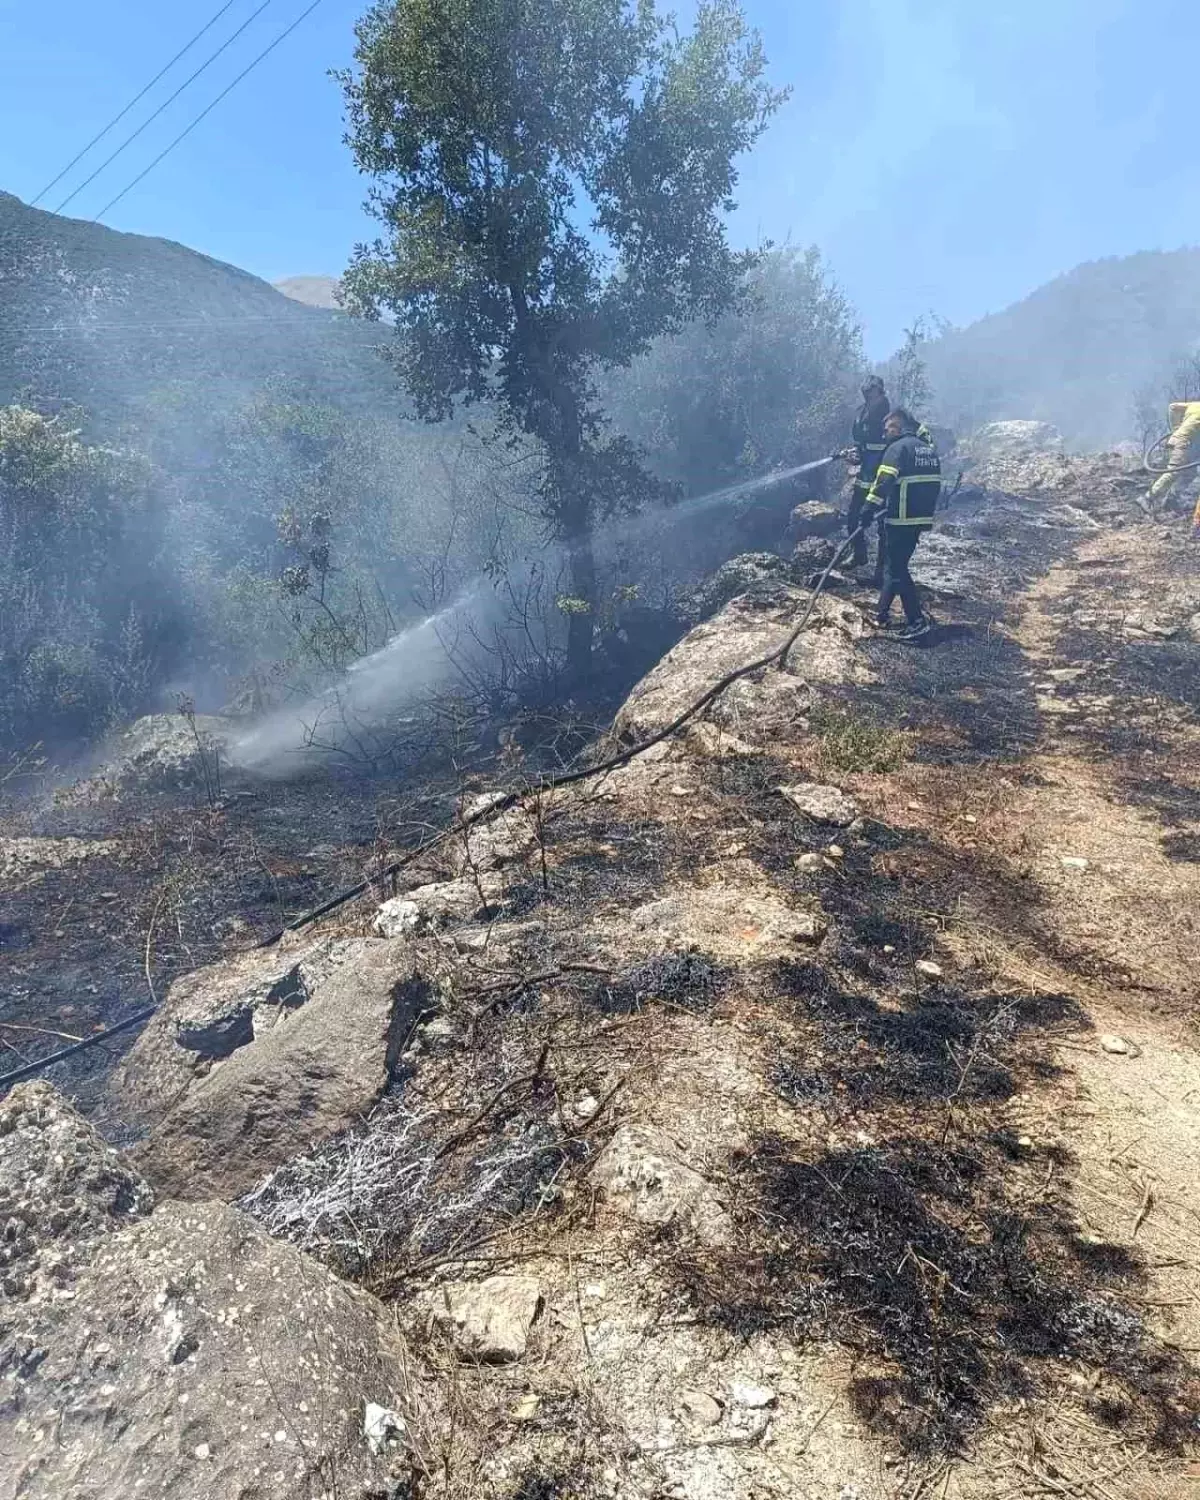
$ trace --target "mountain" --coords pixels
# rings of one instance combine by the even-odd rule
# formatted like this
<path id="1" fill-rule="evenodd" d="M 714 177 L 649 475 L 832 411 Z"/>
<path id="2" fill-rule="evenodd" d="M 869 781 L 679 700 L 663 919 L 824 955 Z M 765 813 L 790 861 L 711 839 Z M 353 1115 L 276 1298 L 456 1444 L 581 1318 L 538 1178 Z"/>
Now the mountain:
<path id="1" fill-rule="evenodd" d="M 1053 422 L 1075 449 L 1097 449 L 1140 436 L 1135 409 L 1139 397 L 1147 396 L 1161 409 L 1175 369 L 1200 347 L 1200 248 L 1145 253 L 1088 262 L 1044 285 L 1022 301 L 962 329 L 952 330 L 922 347 L 938 417 L 962 431 L 992 420 L 1030 418 Z"/>
<path id="2" fill-rule="evenodd" d="M 378 352 L 380 329 L 321 307 L 307 306 L 246 272 L 166 240 L 125 233 L 31 208 L 9 193 L 0 197 L 0 405 L 21 399 L 78 403 L 102 430 L 116 422 L 137 427 L 167 407 L 177 414 L 202 418 L 227 399 L 282 379 L 308 399 L 332 401 L 344 409 L 397 410 L 400 400 L 395 379 Z"/>
<path id="3" fill-rule="evenodd" d="M 337 296 L 339 285 L 338 279 L 327 276 L 302 276 L 288 277 L 272 284 L 275 289 L 292 299 L 308 306 L 337 311 L 341 307 Z"/>

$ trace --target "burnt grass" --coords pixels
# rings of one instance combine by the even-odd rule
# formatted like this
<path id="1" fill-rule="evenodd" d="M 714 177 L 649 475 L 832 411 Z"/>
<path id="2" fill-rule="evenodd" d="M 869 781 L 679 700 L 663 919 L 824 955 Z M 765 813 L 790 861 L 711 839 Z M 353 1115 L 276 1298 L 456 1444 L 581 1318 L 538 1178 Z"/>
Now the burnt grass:
<path id="1" fill-rule="evenodd" d="M 1070 1367 L 1104 1375 L 1086 1402 L 1096 1417 L 1124 1436 L 1175 1451 L 1191 1436 L 1200 1406 L 1200 1385 L 1179 1353 L 1156 1342 L 1131 1304 L 1146 1282 L 1137 1252 L 1086 1236 L 1067 1205 L 1072 1158 L 1062 1147 L 1017 1136 L 999 1107 L 1020 1089 L 1053 1078 L 1056 1070 L 1038 1039 L 1047 1028 L 1078 1030 L 1087 1024 L 1070 997 L 989 993 L 937 982 L 919 994 L 878 991 L 831 966 L 799 963 L 779 965 L 765 988 L 800 1033 L 802 1042 L 778 1047 L 770 1085 L 829 1143 L 814 1149 L 766 1131 L 730 1159 L 728 1188 L 737 1234 L 733 1247 L 713 1252 L 680 1243 L 673 1259 L 674 1276 L 702 1320 L 742 1339 L 763 1332 L 837 1341 L 854 1356 L 851 1397 L 864 1421 L 917 1456 L 961 1451 L 997 1402 L 1042 1396 Z"/>

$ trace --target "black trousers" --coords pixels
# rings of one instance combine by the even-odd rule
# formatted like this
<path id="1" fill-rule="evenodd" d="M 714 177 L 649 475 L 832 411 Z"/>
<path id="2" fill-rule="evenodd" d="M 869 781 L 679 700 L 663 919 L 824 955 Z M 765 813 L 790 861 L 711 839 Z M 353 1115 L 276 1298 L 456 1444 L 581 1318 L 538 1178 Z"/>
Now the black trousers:
<path id="1" fill-rule="evenodd" d="M 884 525 L 884 562 L 883 583 L 878 603 L 877 618 L 881 623 L 889 616 L 894 600 L 899 596 L 908 624 L 915 624 L 923 617 L 917 587 L 909 571 L 909 564 L 925 527 Z"/>
<path id="2" fill-rule="evenodd" d="M 872 483 L 859 480 L 855 482 L 847 516 L 847 531 L 851 536 L 858 528 L 862 519 L 862 511 Z M 865 535 L 856 538 L 853 544 L 848 565 L 861 568 L 868 560 L 868 549 Z M 878 578 L 882 579 L 884 568 L 884 529 L 882 519 L 879 525 L 876 573 Z"/>

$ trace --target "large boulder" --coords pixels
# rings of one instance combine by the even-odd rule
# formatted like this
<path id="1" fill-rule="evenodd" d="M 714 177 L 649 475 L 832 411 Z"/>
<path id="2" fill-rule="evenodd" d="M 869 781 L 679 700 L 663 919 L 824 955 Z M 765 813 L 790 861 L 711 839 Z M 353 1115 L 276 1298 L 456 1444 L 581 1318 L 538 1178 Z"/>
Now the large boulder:
<path id="1" fill-rule="evenodd" d="M 616 730 L 628 738 L 639 738 L 663 729 L 729 672 L 782 647 L 808 601 L 808 593 L 792 586 L 778 586 L 766 601 L 745 595 L 728 603 L 716 617 L 694 628 L 634 689 L 617 715 Z M 795 733 L 798 718 L 812 704 L 815 687 L 870 680 L 868 665 L 855 647 L 866 631 L 862 615 L 845 602 L 823 595 L 817 602 L 807 629 L 798 638 L 783 669 L 772 667 L 736 683 L 705 711 L 705 717 L 753 744 Z"/>
<path id="2" fill-rule="evenodd" d="M 322 942 L 293 953 L 269 949 L 222 961 L 178 980 L 118 1072 L 113 1090 L 122 1111 L 150 1129 L 132 1152 L 142 1172 L 169 1197 L 235 1199 L 282 1162 L 365 1116 L 385 1091 L 404 1041 L 427 1001 L 428 990 L 408 944 L 353 937 Z"/>
<path id="3" fill-rule="evenodd" d="M 20 1086 L 0 1107 L 0 1192 L 6 1217 L 4 1240 L 9 1275 L 0 1304 L 0 1500 L 123 1500 L 138 1494 L 166 1500 L 292 1500 L 295 1496 L 336 1493 L 349 1500 L 397 1493 L 428 1450 L 408 1397 L 409 1358 L 377 1301 L 342 1284 L 299 1251 L 271 1239 L 246 1216 L 221 1204 L 152 1206 L 151 1188 L 46 1084 Z M 363 1425 L 373 1413 L 384 1440 L 368 1441 Z"/>
<path id="4" fill-rule="evenodd" d="M 362 1431 L 367 1403 L 397 1414 L 404 1409 L 404 1358 L 377 1305 L 286 1245 L 271 1240 L 246 1217 L 222 1204 L 164 1206 L 144 1223 L 106 1239 L 75 1287 L 74 1300 L 42 1309 L 0 1354 L 5 1383 L 0 1425 L 6 1457 L 0 1491 L 4 1500 L 122 1500 L 141 1494 L 167 1500 L 211 1500 L 215 1497 L 274 1500 L 329 1493 L 361 1499 L 391 1493 L 412 1466 L 412 1424 L 401 1415 L 391 1429 L 395 1442 L 375 1454 Z"/>
<path id="5" fill-rule="evenodd" d="M 230 750 L 236 736 L 236 726 L 228 719 L 213 715 L 153 714 L 139 719 L 103 746 L 101 763 L 87 784 L 103 783 L 119 794 L 150 790 L 186 790 L 215 797 L 238 775 L 230 762 Z"/>
<path id="6" fill-rule="evenodd" d="M 693 624 L 709 619 L 733 598 L 746 594 L 763 593 L 768 597 L 772 588 L 790 581 L 791 573 L 788 563 L 773 552 L 743 553 L 722 564 L 711 576 L 695 587 L 682 593 L 677 602 L 677 612 L 681 620 Z"/>
<path id="7" fill-rule="evenodd" d="M 79 1270 L 97 1239 L 146 1215 L 153 1204 L 153 1193 L 138 1173 L 83 1120 L 49 1084 L 37 1081 L 16 1087 L 0 1104 L 0 1310 L 0 1344 L 8 1314 L 15 1304 L 69 1295 Z"/>

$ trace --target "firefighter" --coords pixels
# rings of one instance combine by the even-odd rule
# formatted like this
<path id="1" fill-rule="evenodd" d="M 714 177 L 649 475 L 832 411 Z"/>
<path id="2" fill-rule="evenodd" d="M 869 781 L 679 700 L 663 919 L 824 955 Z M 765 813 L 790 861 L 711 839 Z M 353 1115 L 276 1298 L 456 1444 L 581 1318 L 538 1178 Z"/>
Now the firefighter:
<path id="1" fill-rule="evenodd" d="M 913 642 L 926 635 L 932 626 L 922 610 L 917 589 L 908 566 L 922 533 L 933 525 L 941 488 L 941 464 L 935 447 L 922 433 L 921 423 L 901 407 L 888 413 L 884 428 L 888 445 L 877 467 L 875 477 L 863 507 L 864 515 L 878 513 L 883 523 L 884 574 L 876 614 L 876 625 L 883 630 L 891 628 L 890 612 L 897 596 L 901 600 L 906 621 L 897 638 Z"/>
<path id="2" fill-rule="evenodd" d="M 1175 490 L 1188 474 L 1196 472 L 1192 466 L 1200 457 L 1200 400 L 1174 402 L 1169 405 L 1168 412 L 1171 431 L 1167 446 L 1169 454 L 1167 470 L 1156 479 L 1142 502 L 1148 512 L 1171 508 L 1169 502 Z M 1193 517 L 1193 528 L 1200 527 L 1200 502 Z"/>
<path id="3" fill-rule="evenodd" d="M 863 404 L 858 411 L 852 430 L 852 444 L 859 471 L 855 480 L 847 518 L 847 531 L 852 534 L 859 529 L 863 506 L 871 489 L 879 462 L 888 444 L 884 432 L 884 425 L 890 406 L 882 379 L 874 375 L 862 385 Z M 865 536 L 856 536 L 847 566 L 860 569 L 869 561 Z M 881 529 L 876 564 L 876 584 L 881 583 L 884 560 L 883 534 Z"/>

